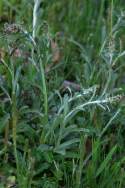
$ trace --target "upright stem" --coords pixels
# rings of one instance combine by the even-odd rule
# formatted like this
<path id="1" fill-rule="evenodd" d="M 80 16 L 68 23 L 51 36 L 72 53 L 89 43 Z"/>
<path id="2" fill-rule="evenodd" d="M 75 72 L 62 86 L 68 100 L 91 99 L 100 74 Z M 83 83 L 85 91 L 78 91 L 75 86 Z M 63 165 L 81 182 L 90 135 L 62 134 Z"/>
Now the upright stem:
<path id="1" fill-rule="evenodd" d="M 12 92 L 12 134 L 13 142 L 14 150 L 14 154 L 16 162 L 17 170 L 17 178 L 19 178 L 19 164 L 18 160 L 17 149 L 16 150 L 17 146 L 16 138 L 17 136 L 16 132 L 17 126 L 17 115 L 16 110 L 17 112 L 16 107 L 16 99 L 15 92 Z"/>
<path id="2" fill-rule="evenodd" d="M 17 100 L 16 95 L 16 89 L 15 76 L 15 72 L 14 68 L 13 63 L 14 62 L 10 61 L 11 62 L 10 66 L 11 64 L 11 71 L 12 85 L 12 89 L 11 98 L 12 102 L 11 109 L 11 117 L 12 131 L 12 135 L 13 145 L 14 155 L 16 163 L 17 175 L 18 184 L 20 184 L 20 182 L 19 175 L 20 177 L 19 163 L 17 151 L 17 118 L 18 120 L 17 115 L 17 103 L 16 98 Z M 20 188 L 20 186 L 18 187 Z"/>
<path id="3" fill-rule="evenodd" d="M 113 0 L 111 0 L 110 15 L 110 22 L 109 26 L 110 24 L 109 35 L 109 51 L 110 55 L 109 64 L 109 69 L 107 81 L 103 91 L 102 96 L 105 95 L 108 89 L 111 82 L 112 74 L 112 67 L 113 53 L 114 49 L 113 38 L 113 7 L 114 5 Z"/>
<path id="4" fill-rule="evenodd" d="M 113 23 L 113 4 L 114 6 L 113 0 L 111 0 L 111 4 L 110 17 L 110 33 L 112 37 L 112 33 Z"/>
<path id="5" fill-rule="evenodd" d="M 44 69 L 42 59 L 40 56 L 40 70 L 42 83 L 42 87 L 44 98 L 44 111 L 46 118 L 48 115 L 48 104 L 47 93 L 46 82 Z M 33 29 L 32 27 L 33 33 L 32 31 L 32 36 L 35 42 L 36 34 L 37 26 L 38 18 L 38 14 L 41 1 L 42 0 L 34 0 L 34 4 L 33 15 Z M 39 49 L 37 47 L 38 51 L 38 55 L 40 55 Z"/>
<path id="6" fill-rule="evenodd" d="M 35 38 L 36 36 L 37 25 L 38 17 L 38 11 L 41 1 L 42 0 L 34 0 L 34 4 L 33 15 L 33 19 L 32 28 L 33 26 L 32 33 L 32 37 Z"/>
<path id="7" fill-rule="evenodd" d="M 40 57 L 40 70 L 42 82 L 43 91 L 44 99 L 44 111 L 46 118 L 48 115 L 48 103 L 47 90 L 46 86 L 45 73 L 44 71 L 42 59 Z"/>

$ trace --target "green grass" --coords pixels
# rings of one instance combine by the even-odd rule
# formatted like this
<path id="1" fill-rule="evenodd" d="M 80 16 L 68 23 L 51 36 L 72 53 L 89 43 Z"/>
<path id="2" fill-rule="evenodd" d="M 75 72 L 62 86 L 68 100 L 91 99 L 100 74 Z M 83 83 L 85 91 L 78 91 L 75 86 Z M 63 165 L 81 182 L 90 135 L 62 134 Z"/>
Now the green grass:
<path id="1" fill-rule="evenodd" d="M 125 102 L 124 98 L 125 88 L 125 79 L 124 75 L 125 69 L 124 62 L 125 34 L 125 6 L 123 0 L 104 0 L 100 1 L 96 0 L 65 0 L 61 1 L 53 0 L 39 1 L 30 1 L 23 0 L 19 1 L 13 0 L 8 1 L 0 0 L 0 109 L 0 188 L 8 188 L 12 187 L 23 188 L 125 188 L 125 142 L 124 138 L 125 132 Z"/>

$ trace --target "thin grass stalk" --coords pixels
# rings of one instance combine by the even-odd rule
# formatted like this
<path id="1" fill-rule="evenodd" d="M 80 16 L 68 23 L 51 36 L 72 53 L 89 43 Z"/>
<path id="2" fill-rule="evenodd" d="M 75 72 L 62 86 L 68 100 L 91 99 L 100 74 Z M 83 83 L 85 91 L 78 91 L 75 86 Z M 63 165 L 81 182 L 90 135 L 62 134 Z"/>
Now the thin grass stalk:
<path id="1" fill-rule="evenodd" d="M 19 164 L 17 150 L 17 142 L 16 140 L 17 136 L 17 132 L 16 134 L 17 130 L 17 115 L 16 110 L 17 112 L 16 107 L 16 99 L 15 92 L 12 92 L 12 138 L 13 140 L 14 154 L 16 162 L 17 172 L 17 177 L 19 181 Z"/>
<path id="2" fill-rule="evenodd" d="M 109 87 L 111 81 L 112 75 L 112 70 L 113 58 L 114 48 L 113 33 L 113 8 L 114 4 L 113 0 L 111 0 L 110 16 L 110 22 L 109 37 L 109 47 L 110 59 L 108 63 L 109 63 L 109 69 L 107 81 L 103 91 L 102 96 L 105 95 Z"/>
<path id="3" fill-rule="evenodd" d="M 111 0 L 111 11 L 110 15 L 111 13 L 110 18 L 110 32 L 112 36 L 113 24 L 113 10 L 114 2 L 115 1 Z"/>
<path id="4" fill-rule="evenodd" d="M 99 28 L 101 24 L 103 13 L 104 8 L 104 4 L 105 0 L 102 0 L 101 2 L 99 15 L 97 23 L 97 31 L 99 31 Z"/>
<path id="5" fill-rule="evenodd" d="M 43 62 L 41 56 L 40 57 L 40 62 L 39 60 L 40 64 L 40 71 L 42 83 L 42 87 L 44 98 L 44 111 L 46 118 L 48 115 L 48 104 L 47 89 L 46 84 L 45 73 L 43 65 Z M 33 29 L 32 33 L 32 36 L 35 42 L 37 28 L 38 18 L 38 14 L 41 1 L 42 0 L 34 0 L 34 4 L 33 15 L 33 24 L 32 24 L 33 26 L 32 31 Z M 38 54 L 40 54 L 39 50 L 38 49 Z"/>
<path id="6" fill-rule="evenodd" d="M 4 157 L 4 161 L 6 161 L 7 163 L 8 159 L 7 155 L 8 143 L 9 129 L 9 122 L 8 120 L 5 128 L 4 144 L 5 152 Z"/>
<path id="7" fill-rule="evenodd" d="M 10 67 L 11 71 L 12 85 L 12 91 L 11 96 L 12 102 L 11 109 L 11 113 L 12 129 L 12 135 L 13 145 L 14 155 L 16 163 L 17 175 L 17 179 L 19 184 L 19 188 L 20 188 L 20 176 L 19 163 L 17 151 L 17 108 L 16 93 L 16 89 L 15 78 L 14 69 L 13 62 L 11 62 L 11 69 Z"/>
<path id="8" fill-rule="evenodd" d="M 84 158 L 85 150 L 85 146 L 86 138 L 82 136 L 81 136 L 79 148 L 80 152 L 79 151 L 80 155 L 79 162 L 78 171 L 76 173 L 76 188 L 80 188 L 82 174 L 83 166 Z"/>

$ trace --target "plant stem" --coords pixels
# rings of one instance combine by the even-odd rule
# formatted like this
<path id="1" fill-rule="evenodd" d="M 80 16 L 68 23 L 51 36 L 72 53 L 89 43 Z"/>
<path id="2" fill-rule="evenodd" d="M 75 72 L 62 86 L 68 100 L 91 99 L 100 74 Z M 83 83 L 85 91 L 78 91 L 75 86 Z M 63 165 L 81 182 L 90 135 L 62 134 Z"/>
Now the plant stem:
<path id="1" fill-rule="evenodd" d="M 19 163 L 18 158 L 17 151 L 16 147 L 17 149 L 17 144 L 16 139 L 17 135 L 16 132 L 17 120 L 16 105 L 16 99 L 15 92 L 12 92 L 12 138 L 13 140 L 14 154 L 16 162 L 17 172 L 17 178 L 19 178 Z"/>
<path id="2" fill-rule="evenodd" d="M 47 91 L 46 85 L 45 74 L 43 64 L 42 58 L 41 58 L 39 50 L 36 45 L 35 45 L 37 49 L 38 55 L 39 57 L 40 55 L 40 71 L 42 83 L 42 87 L 44 98 L 44 111 L 46 118 L 48 115 L 48 106 Z M 37 26 L 38 18 L 38 14 L 41 1 L 42 0 L 34 0 L 34 4 L 33 15 L 33 26 L 32 31 L 33 29 L 32 34 L 32 36 L 35 42 L 36 34 Z M 33 57 L 33 53 L 32 51 L 32 55 Z"/>
<path id="3" fill-rule="evenodd" d="M 44 111 L 46 118 L 48 115 L 48 103 L 47 90 L 46 86 L 45 73 L 44 71 L 42 59 L 40 57 L 40 70 L 42 82 L 43 91 L 44 99 Z"/>
<path id="4" fill-rule="evenodd" d="M 112 33 L 113 23 L 113 4 L 114 6 L 113 0 L 111 0 L 111 6 L 110 19 L 110 33 L 112 37 Z"/>
<path id="5" fill-rule="evenodd" d="M 33 15 L 33 22 L 32 27 L 33 27 L 32 32 L 32 36 L 35 40 L 36 35 L 37 25 L 38 15 L 38 11 L 41 1 L 42 0 L 34 0 L 34 4 Z"/>

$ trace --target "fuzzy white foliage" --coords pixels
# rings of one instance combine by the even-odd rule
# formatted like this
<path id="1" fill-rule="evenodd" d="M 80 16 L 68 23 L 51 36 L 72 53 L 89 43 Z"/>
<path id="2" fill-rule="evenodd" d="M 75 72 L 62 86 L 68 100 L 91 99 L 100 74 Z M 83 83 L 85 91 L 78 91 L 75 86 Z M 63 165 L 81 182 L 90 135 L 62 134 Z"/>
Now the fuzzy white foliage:
<path id="1" fill-rule="evenodd" d="M 32 37 L 35 38 L 36 34 L 37 25 L 38 15 L 40 5 L 41 1 L 42 0 L 34 0 L 34 4 L 33 15 L 33 22 L 32 26 L 33 28 Z"/>

